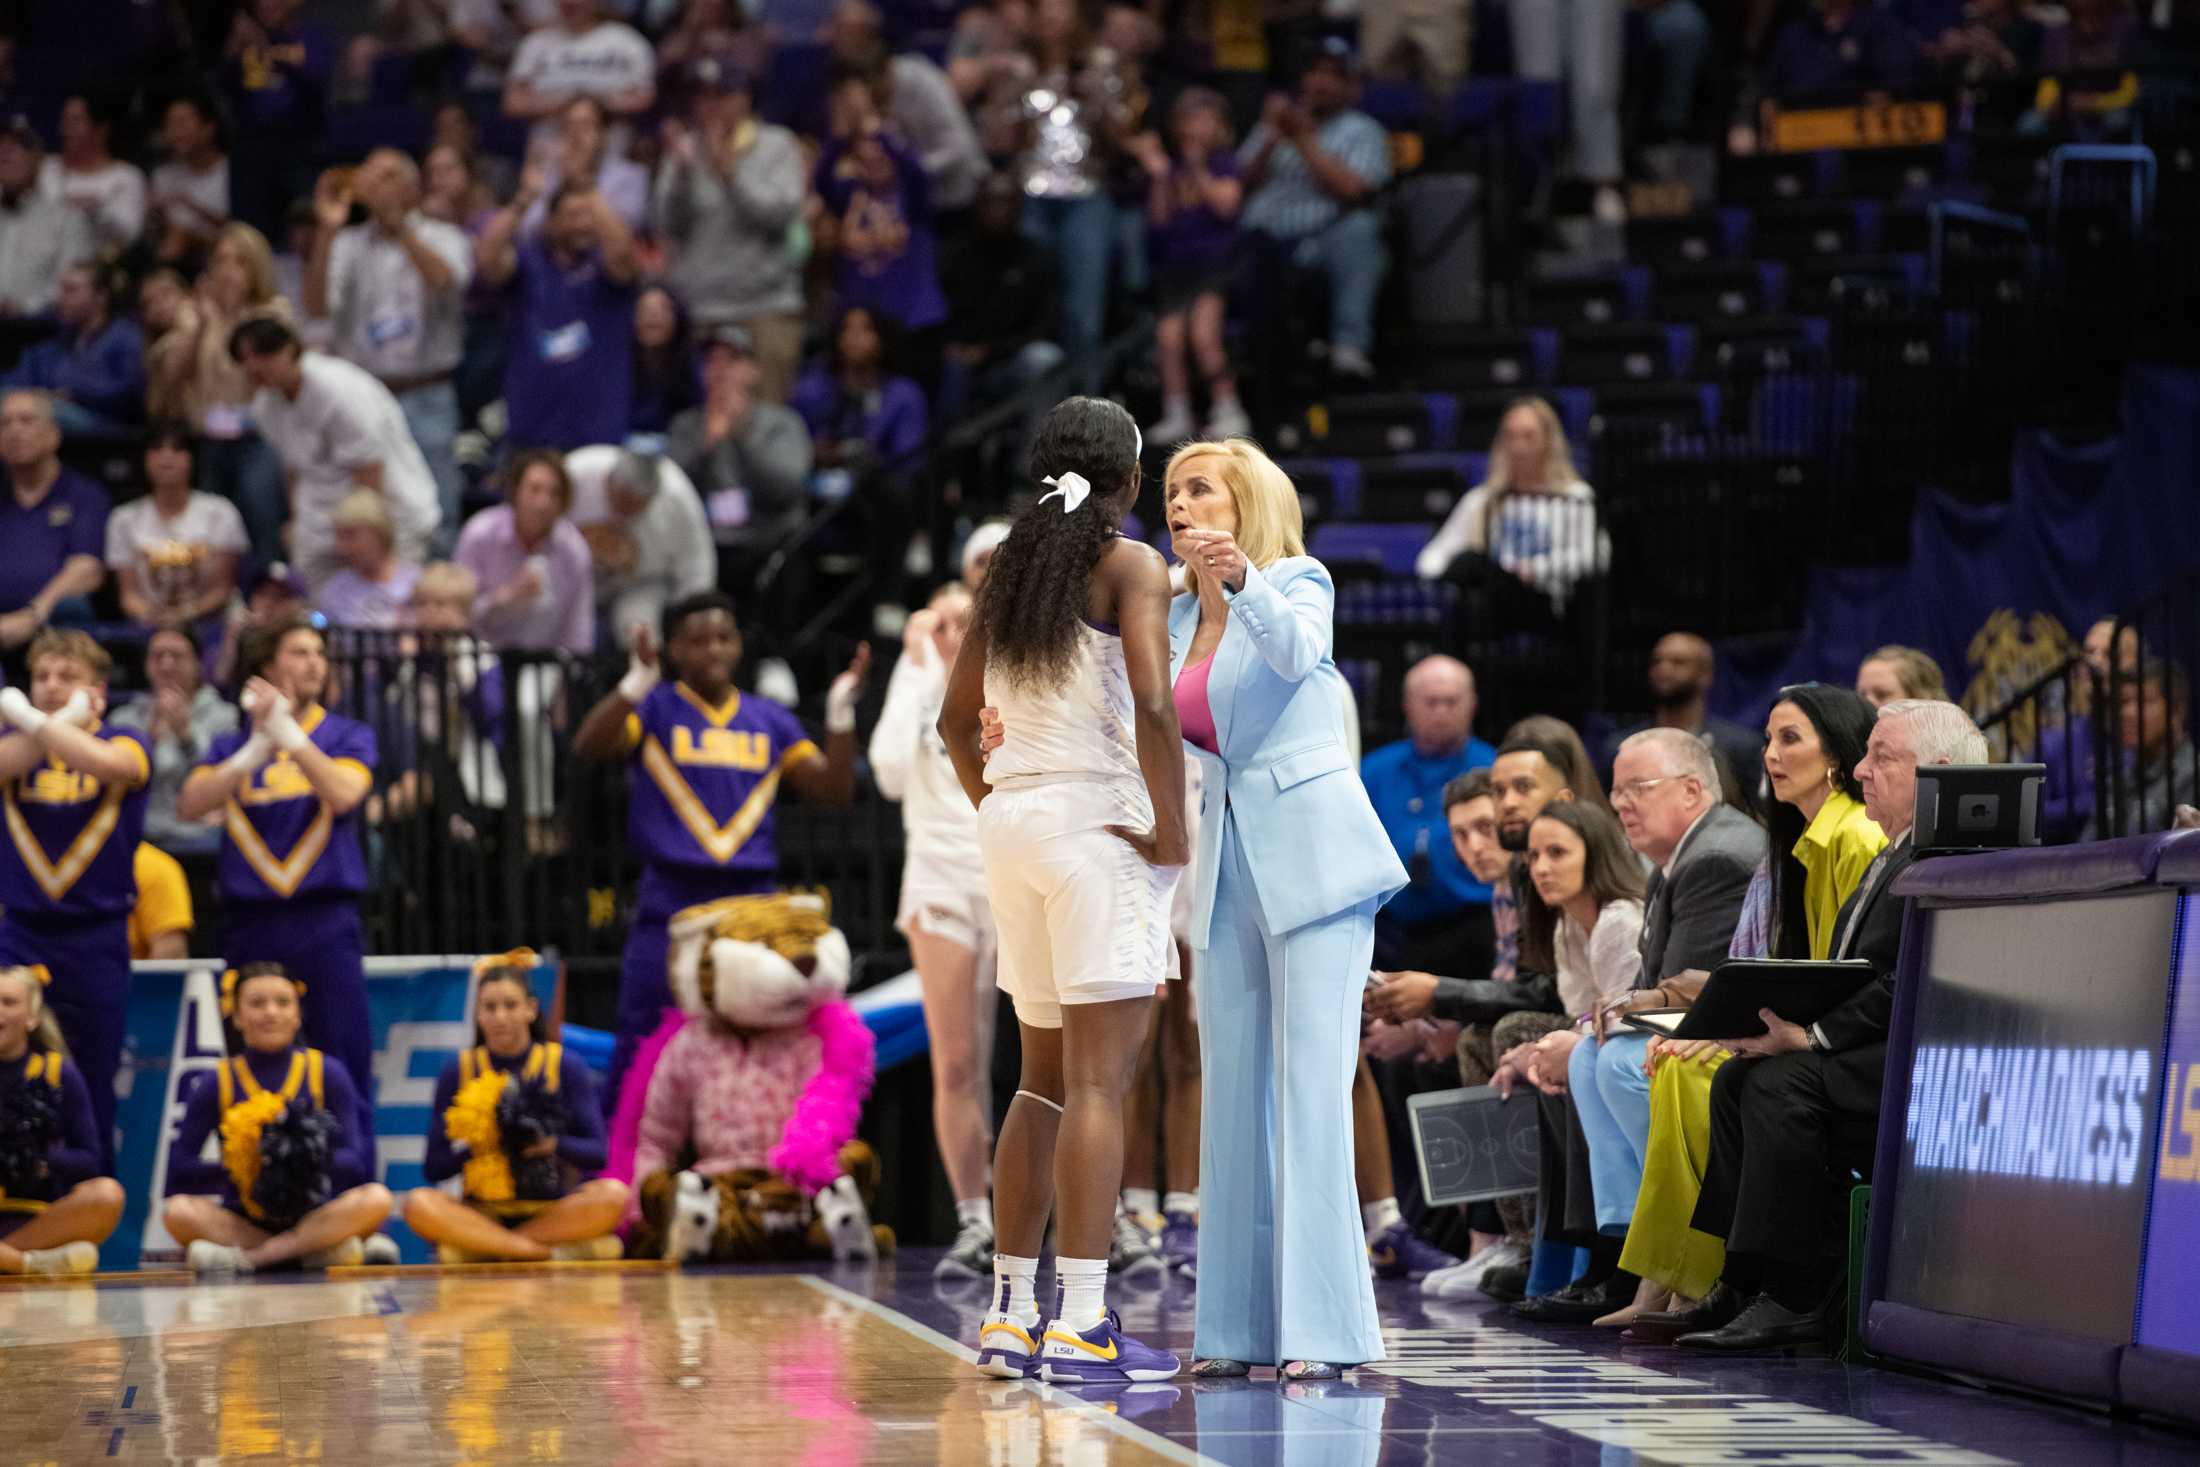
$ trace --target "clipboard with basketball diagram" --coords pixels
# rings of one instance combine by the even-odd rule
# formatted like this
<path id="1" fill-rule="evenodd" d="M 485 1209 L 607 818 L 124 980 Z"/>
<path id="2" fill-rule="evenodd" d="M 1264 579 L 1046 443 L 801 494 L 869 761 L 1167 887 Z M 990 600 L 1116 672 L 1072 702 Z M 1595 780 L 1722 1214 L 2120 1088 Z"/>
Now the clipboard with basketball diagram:
<path id="1" fill-rule="evenodd" d="M 1409 1098 L 1409 1121 L 1423 1193 L 1431 1206 L 1454 1205 L 1535 1191 L 1539 1173 L 1537 1092 L 1523 1084 L 1509 1099 L 1499 1097 L 1492 1087 L 1484 1085 L 1415 1095 Z"/>

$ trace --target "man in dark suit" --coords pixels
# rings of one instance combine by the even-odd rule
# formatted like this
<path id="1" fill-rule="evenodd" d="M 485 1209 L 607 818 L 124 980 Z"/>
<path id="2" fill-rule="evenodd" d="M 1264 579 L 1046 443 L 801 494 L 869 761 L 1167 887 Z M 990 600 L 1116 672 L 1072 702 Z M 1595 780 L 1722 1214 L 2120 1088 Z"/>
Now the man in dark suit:
<path id="1" fill-rule="evenodd" d="M 1610 1015 L 1600 1015 L 1592 1036 L 1576 1028 L 1541 1040 L 1528 1076 L 1541 1092 L 1539 1199 L 1545 1240 L 1588 1248 L 1592 1264 L 1577 1282 L 1517 1305 L 1516 1314 L 1547 1323 L 1587 1323 L 1632 1301 L 1638 1280 L 1617 1267 L 1649 1130 L 1648 1080 L 1642 1068 L 1645 1037 L 1613 1028 Z M 1613 807 L 1633 849 L 1655 867 L 1645 901 L 1636 997 L 1615 1010 L 1663 1006 L 1673 1000 L 1659 985 L 1684 973 L 1708 971 L 1726 957 L 1753 871 L 1764 853 L 1765 837 L 1755 822 L 1722 800 L 1722 772 L 1711 749 L 1682 729 L 1640 731 L 1622 745 L 1614 763 Z M 1573 1078 L 1596 1085 L 1599 1149 L 1585 1130 Z"/>
<path id="2" fill-rule="evenodd" d="M 1693 1313 L 1702 1329 L 1681 1335 L 1680 1344 L 1714 1350 L 1753 1350 L 1816 1342 L 1839 1290 L 1842 1205 L 1849 1187 L 1832 1160 L 1842 1130 L 1873 1125 L 1878 1117 L 1904 912 L 1896 880 L 1912 861 L 1917 769 L 1923 765 L 1986 762 L 1986 741 L 1966 714 L 1951 703 L 1900 699 L 1881 708 L 1858 774 L 1868 812 L 1891 839 L 1838 916 L 1832 956 L 1868 960 L 1877 978 L 1807 1030 L 1763 1010 L 1766 1034 L 1727 1042 L 1738 1058 L 1721 1068 L 1711 1091 L 1711 1148 L 1693 1227 L 1728 1241 L 1727 1264 L 1721 1282 Z"/>

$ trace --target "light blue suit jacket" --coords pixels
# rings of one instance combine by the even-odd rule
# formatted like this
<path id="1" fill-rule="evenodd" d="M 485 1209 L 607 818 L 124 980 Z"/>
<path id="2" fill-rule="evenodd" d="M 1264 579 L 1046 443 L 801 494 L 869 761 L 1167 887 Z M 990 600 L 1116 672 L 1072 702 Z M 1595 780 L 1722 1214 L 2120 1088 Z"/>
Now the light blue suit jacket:
<path id="1" fill-rule="evenodd" d="M 1311 557 L 1290 557 L 1261 570 L 1248 568 L 1243 589 L 1228 598 L 1229 618 L 1209 672 L 1208 696 L 1221 757 L 1186 743 L 1204 775 L 1194 864 L 1189 945 L 1208 947 L 1226 810 L 1234 814 L 1255 887 L 1262 929 L 1276 937 L 1374 898 L 1385 901 L 1407 884 L 1408 876 L 1367 796 L 1347 747 L 1342 679 L 1332 660 L 1334 589 L 1327 570 Z M 1174 598 L 1170 613 L 1172 677 L 1181 670 L 1200 618 L 1197 596 L 1189 593 Z"/>

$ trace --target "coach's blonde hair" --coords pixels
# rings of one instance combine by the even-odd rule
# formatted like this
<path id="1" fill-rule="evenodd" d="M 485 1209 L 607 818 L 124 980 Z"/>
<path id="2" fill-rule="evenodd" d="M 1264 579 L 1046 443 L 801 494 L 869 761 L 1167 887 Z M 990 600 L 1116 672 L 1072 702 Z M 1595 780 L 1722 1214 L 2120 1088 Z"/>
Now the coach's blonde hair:
<path id="1" fill-rule="evenodd" d="M 1288 476 L 1257 444 L 1247 438 L 1233 437 L 1217 441 L 1198 441 L 1185 444 L 1171 455 L 1164 474 L 1164 493 L 1182 465 L 1194 458 L 1211 456 L 1219 461 L 1213 475 L 1230 494 L 1240 523 L 1235 537 L 1240 550 L 1252 566 L 1262 570 L 1284 557 L 1305 555 L 1303 517 L 1298 493 Z"/>

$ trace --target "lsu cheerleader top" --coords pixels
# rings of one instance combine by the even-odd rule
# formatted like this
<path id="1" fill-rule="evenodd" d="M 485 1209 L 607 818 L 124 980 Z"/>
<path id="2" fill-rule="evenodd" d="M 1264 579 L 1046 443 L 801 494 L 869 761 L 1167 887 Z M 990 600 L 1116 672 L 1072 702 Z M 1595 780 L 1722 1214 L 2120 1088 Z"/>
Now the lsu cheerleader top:
<path id="1" fill-rule="evenodd" d="M 221 1162 L 201 1157 L 229 1109 L 268 1092 L 290 1101 L 303 1096 L 336 1119 L 337 1131 L 329 1167 L 332 1192 L 341 1192 L 370 1180 L 371 1160 L 357 1141 L 364 1134 L 358 1090 L 341 1061 L 309 1047 L 293 1046 L 272 1053 L 249 1048 L 227 1059 L 212 1076 L 203 1076 L 190 1094 L 168 1160 L 166 1192 L 171 1195 L 220 1195 L 226 1208 L 241 1211 L 241 1197 Z"/>
<path id="2" fill-rule="evenodd" d="M 133 783 L 109 785 L 50 758 L 24 774 L 0 784 L 0 801 L 8 837 L 4 856 L 0 856 L 0 905 L 11 915 L 77 920 L 126 917 L 137 899 L 132 859 L 146 823 L 151 767 L 149 747 L 142 732 L 102 722 L 93 737 L 133 753 L 138 772 Z"/>
<path id="3" fill-rule="evenodd" d="M 279 751 L 240 786 L 223 812 L 223 839 L 217 859 L 218 890 L 225 901 L 266 902 L 302 897 L 356 897 L 367 888 L 363 841 L 364 801 L 341 817 L 320 797 L 290 754 Z M 331 759 L 371 779 L 378 760 L 377 742 L 371 728 L 315 705 L 297 719 L 310 741 Z M 201 769 L 218 766 L 236 752 L 251 735 L 248 727 L 217 735 L 200 762 Z"/>
<path id="4" fill-rule="evenodd" d="M 789 766 L 822 755 L 794 715 L 765 699 L 733 690 L 714 708 L 682 683 L 662 681 L 628 717 L 625 734 L 630 752 L 628 840 L 643 862 L 640 911 L 663 917 L 697 899 L 683 878 L 737 875 L 767 878 L 778 871 L 774 814 L 782 776 Z"/>
<path id="5" fill-rule="evenodd" d="M 445 1122 L 458 1091 L 487 1071 L 516 1076 L 523 1083 L 539 1083 L 560 1100 L 567 1124 L 557 1138 L 557 1157 L 585 1178 L 603 1169 L 607 1153 L 606 1127 L 594 1084 L 586 1066 L 556 1042 L 538 1042 L 516 1057 L 497 1056 L 484 1045 L 463 1051 L 444 1067 L 433 1093 L 423 1171 L 431 1185 L 461 1174 L 468 1157 L 451 1142 Z"/>
<path id="6" fill-rule="evenodd" d="M 48 1090 L 59 1117 L 58 1133 L 45 1150 L 46 1176 L 28 1185 L 10 1189 L 0 1177 L 0 1214 L 34 1211 L 102 1172 L 98 1135 L 88 1087 L 76 1067 L 58 1053 L 33 1049 L 14 1062 L 0 1061 L 0 1117 L 12 1117 L 24 1089 Z"/>

